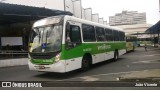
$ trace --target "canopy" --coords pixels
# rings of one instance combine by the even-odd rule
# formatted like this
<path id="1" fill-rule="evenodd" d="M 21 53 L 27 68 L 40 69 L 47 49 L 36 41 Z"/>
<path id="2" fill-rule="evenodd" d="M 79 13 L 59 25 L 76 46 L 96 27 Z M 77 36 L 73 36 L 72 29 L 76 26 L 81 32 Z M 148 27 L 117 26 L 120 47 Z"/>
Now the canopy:
<path id="1" fill-rule="evenodd" d="M 146 30 L 145 32 L 152 34 L 159 34 L 160 30 L 160 19 L 156 24 Z"/>
<path id="2" fill-rule="evenodd" d="M 56 10 L 49 9 L 45 8 L 35 7 L 30 6 L 18 5 L 14 4 L 0 3 L 0 25 L 10 24 L 20 22 L 24 22 L 36 20 L 47 17 L 51 16 L 62 15 L 74 15 L 71 13 L 66 11 Z"/>

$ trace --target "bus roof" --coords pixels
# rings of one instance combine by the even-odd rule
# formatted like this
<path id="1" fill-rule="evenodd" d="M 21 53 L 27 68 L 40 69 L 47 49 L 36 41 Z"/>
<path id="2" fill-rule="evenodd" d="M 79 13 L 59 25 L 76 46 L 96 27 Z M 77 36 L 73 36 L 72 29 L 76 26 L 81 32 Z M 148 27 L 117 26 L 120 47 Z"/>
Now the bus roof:
<path id="1" fill-rule="evenodd" d="M 94 22 L 87 20 L 81 19 L 73 16 L 65 15 L 60 15 L 58 16 L 53 16 L 45 18 L 39 20 L 34 23 L 33 27 L 35 27 L 39 26 L 43 24 L 51 24 L 52 23 L 51 20 L 52 22 L 51 18 L 52 19 L 56 17 L 57 18 L 61 18 L 62 19 L 63 18 L 67 20 L 73 20 L 78 22 L 82 22 L 86 24 L 91 24 L 92 25 L 101 27 L 114 30 L 120 31 L 124 32 L 123 29 L 118 28 L 109 26 L 110 25 L 106 25 Z M 48 22 L 45 21 L 50 20 Z"/>
<path id="2" fill-rule="evenodd" d="M 68 20 L 73 20 L 82 22 L 86 24 L 90 24 L 101 27 L 110 29 L 124 32 L 122 29 L 114 27 L 111 27 L 111 26 L 98 23 L 87 20 L 82 19 L 74 17 L 74 16 L 65 15 L 65 17 L 64 18 Z"/>
<path id="3" fill-rule="evenodd" d="M 64 18 L 64 15 L 60 15 L 56 16 L 53 16 L 41 19 L 37 21 L 33 24 L 33 27 L 37 27 L 41 26 L 48 25 L 55 23 L 59 23 L 62 18 Z M 55 20 L 55 18 L 56 18 L 56 19 Z"/>

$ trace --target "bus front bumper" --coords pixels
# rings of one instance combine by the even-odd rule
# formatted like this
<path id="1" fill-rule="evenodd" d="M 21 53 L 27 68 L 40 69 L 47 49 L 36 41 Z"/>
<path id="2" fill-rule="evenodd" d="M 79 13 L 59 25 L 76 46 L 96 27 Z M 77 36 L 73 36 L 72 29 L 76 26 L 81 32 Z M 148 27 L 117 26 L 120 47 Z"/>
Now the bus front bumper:
<path id="1" fill-rule="evenodd" d="M 32 70 L 46 72 L 55 72 L 62 73 L 66 72 L 65 67 L 65 60 L 60 60 L 59 62 L 49 65 L 37 65 L 30 62 L 30 59 L 28 62 L 29 69 Z"/>

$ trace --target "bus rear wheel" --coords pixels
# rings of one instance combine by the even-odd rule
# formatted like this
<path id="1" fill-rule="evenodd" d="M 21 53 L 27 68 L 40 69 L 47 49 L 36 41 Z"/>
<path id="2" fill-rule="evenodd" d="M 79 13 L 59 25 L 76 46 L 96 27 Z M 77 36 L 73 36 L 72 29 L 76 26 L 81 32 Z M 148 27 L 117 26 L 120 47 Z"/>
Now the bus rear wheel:
<path id="1" fill-rule="evenodd" d="M 89 63 L 90 59 L 90 58 L 86 56 L 82 59 L 82 62 L 81 71 L 87 71 L 90 67 L 90 61 Z"/>
<path id="2" fill-rule="evenodd" d="M 135 46 L 133 46 L 133 51 L 132 49 L 133 53 L 135 50 Z"/>

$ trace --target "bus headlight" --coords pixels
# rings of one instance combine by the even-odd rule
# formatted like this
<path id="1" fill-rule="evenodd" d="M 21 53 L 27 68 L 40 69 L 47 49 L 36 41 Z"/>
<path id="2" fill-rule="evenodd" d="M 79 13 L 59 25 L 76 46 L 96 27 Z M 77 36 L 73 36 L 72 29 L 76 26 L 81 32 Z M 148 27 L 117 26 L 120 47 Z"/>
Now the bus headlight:
<path id="1" fill-rule="evenodd" d="M 31 58 L 30 54 L 28 54 L 28 58 L 31 63 L 32 58 Z"/>
<path id="2" fill-rule="evenodd" d="M 60 53 L 56 55 L 55 59 L 55 63 L 59 62 L 61 54 L 62 53 Z"/>
<path id="3" fill-rule="evenodd" d="M 28 59 L 31 60 L 31 57 L 28 53 Z"/>

